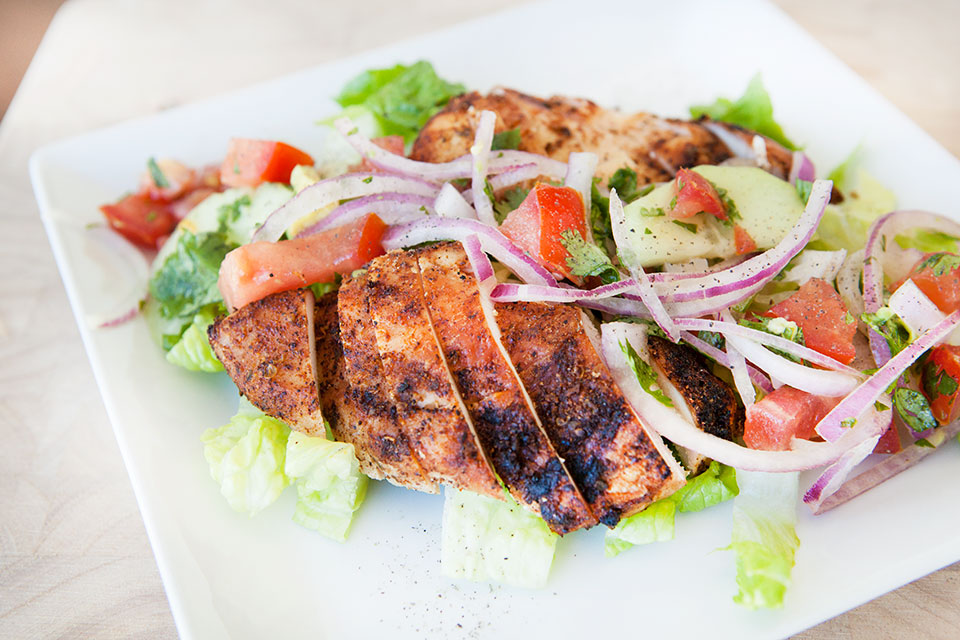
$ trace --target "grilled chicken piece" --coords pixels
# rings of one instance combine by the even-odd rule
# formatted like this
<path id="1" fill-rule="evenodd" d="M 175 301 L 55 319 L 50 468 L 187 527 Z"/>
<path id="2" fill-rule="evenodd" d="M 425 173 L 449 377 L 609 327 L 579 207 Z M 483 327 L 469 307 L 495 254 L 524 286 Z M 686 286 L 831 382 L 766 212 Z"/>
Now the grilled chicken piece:
<path id="1" fill-rule="evenodd" d="M 692 348 L 676 344 L 656 336 L 648 336 L 647 347 L 654 365 L 674 387 L 682 398 L 692 421 L 698 428 L 713 435 L 732 442 L 743 437 L 745 412 L 733 390 L 723 381 L 710 371 L 703 357 Z M 691 476 L 706 470 L 711 460 L 699 454 L 683 449 L 681 457 Z"/>
<path id="2" fill-rule="evenodd" d="M 552 530 L 561 534 L 595 524 L 596 520 L 547 437 L 518 377 L 500 342 L 496 324 L 485 312 L 475 277 L 464 249 L 459 243 L 445 243 L 416 250 L 421 273 L 424 293 L 433 326 L 451 372 L 472 419 L 480 442 L 494 469 L 517 501 L 540 515 Z"/>
<path id="3" fill-rule="evenodd" d="M 316 356 L 314 336 L 314 296 L 308 289 L 301 289 L 274 294 L 249 304 L 230 315 L 219 319 L 208 328 L 208 337 L 212 348 L 243 395 L 255 406 L 267 414 L 285 422 L 293 428 L 309 435 L 324 436 L 325 432 L 316 379 Z"/>
<path id="4" fill-rule="evenodd" d="M 707 164 L 718 164 L 732 157 L 731 149 L 701 122 L 662 118 L 646 113 L 629 114 L 603 108 L 588 100 L 558 96 L 544 100 L 509 89 L 496 89 L 486 96 L 473 92 L 454 98 L 424 126 L 413 146 L 411 157 L 420 161 L 445 162 L 467 154 L 475 136 L 475 112 L 489 109 L 497 114 L 496 132 L 519 128 L 521 137 L 519 149 L 566 161 L 570 151 L 591 151 L 598 154 L 599 162 L 596 175 L 607 181 L 617 169 L 625 166 L 636 170 L 639 185 L 670 180 L 678 168 Z M 792 161 L 791 153 L 775 142 L 764 137 L 769 170 L 783 178 L 788 175 Z M 750 152 L 755 133 L 729 125 L 714 122 Z"/>
<path id="5" fill-rule="evenodd" d="M 466 489 L 500 499 L 504 496 L 496 477 L 478 442 L 471 422 L 441 352 L 424 300 L 415 252 L 396 251 L 375 259 L 369 265 L 366 288 L 369 313 L 374 323 L 376 344 L 383 370 L 383 382 L 396 407 L 399 419 L 409 437 L 419 462 L 430 480 L 457 488 Z"/>
<path id="6" fill-rule="evenodd" d="M 641 510 L 654 501 L 671 494 L 683 485 L 685 474 L 658 436 L 648 431 L 640 422 L 604 364 L 583 322 L 589 322 L 577 309 L 563 304 L 519 303 L 496 303 L 497 318 L 505 346 L 555 448 L 563 458 L 578 487 L 601 523 L 613 528 L 621 519 Z"/>
<path id="7" fill-rule="evenodd" d="M 333 293 L 335 313 L 339 312 L 339 326 L 332 329 L 339 337 L 342 348 L 342 368 L 336 373 L 343 381 L 345 392 L 353 407 L 353 422 L 346 426 L 354 431 L 353 437 L 366 457 L 376 461 L 383 477 L 394 484 L 430 493 L 438 493 L 438 484 L 429 480 L 417 459 L 409 435 L 403 426 L 409 423 L 399 421 L 396 407 L 385 386 L 373 324 L 367 308 L 366 274 L 344 280 L 338 294 Z M 322 356 L 318 355 L 318 368 L 322 370 Z M 318 326 L 318 345 L 321 331 Z M 321 372 L 321 396 L 323 385 Z"/>
<path id="8" fill-rule="evenodd" d="M 314 314 L 315 324 L 318 390 L 323 414 L 336 440 L 353 444 L 361 471 L 370 478 L 379 480 L 385 478 L 385 473 L 378 460 L 372 453 L 373 449 L 360 426 L 363 421 L 363 409 L 356 401 L 356 396 L 348 382 L 345 370 L 339 325 L 337 293 L 331 292 L 317 299 Z"/>

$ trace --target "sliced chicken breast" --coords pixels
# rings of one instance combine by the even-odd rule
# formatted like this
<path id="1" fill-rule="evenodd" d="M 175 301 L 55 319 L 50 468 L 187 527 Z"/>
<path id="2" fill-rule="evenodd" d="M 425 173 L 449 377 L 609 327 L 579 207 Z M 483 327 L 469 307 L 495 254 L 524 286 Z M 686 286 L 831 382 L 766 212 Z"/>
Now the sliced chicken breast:
<path id="1" fill-rule="evenodd" d="M 448 369 L 425 304 L 415 252 L 396 251 L 374 259 L 369 265 L 366 288 L 369 312 L 374 324 L 374 332 L 383 372 L 383 382 L 397 409 L 398 417 L 409 436 L 418 460 L 430 480 L 457 488 L 466 489 L 500 499 L 504 496 L 498 481 L 480 446 L 468 414 Z"/>
<path id="2" fill-rule="evenodd" d="M 462 244 L 450 242 L 416 250 L 423 284 L 423 290 L 432 323 L 450 370 L 471 417 L 482 447 L 493 467 L 516 500 L 540 515 L 551 529 L 561 534 L 595 524 L 595 519 L 543 429 L 517 375 L 500 342 L 496 325 L 485 313 L 477 283 Z"/>
<path id="3" fill-rule="evenodd" d="M 342 367 L 337 373 L 343 380 L 343 385 L 354 409 L 354 420 L 349 427 L 355 431 L 354 436 L 367 456 L 377 461 L 384 478 L 396 485 L 430 493 L 438 493 L 438 485 L 429 479 L 420 464 L 413 449 L 408 421 L 399 421 L 397 409 L 385 386 L 383 369 L 377 347 L 376 336 L 367 305 L 366 274 L 344 280 L 338 294 L 333 294 L 335 312 L 339 312 L 339 328 L 331 330 L 338 333 L 342 350 Z"/>
<path id="4" fill-rule="evenodd" d="M 688 346 L 673 343 L 665 339 L 650 335 L 647 342 L 647 348 L 653 364 L 678 393 L 688 411 L 688 416 L 698 428 L 712 435 L 731 441 L 742 438 L 745 420 L 745 412 L 732 388 L 711 372 L 703 356 Z M 711 460 L 694 452 L 683 450 L 680 455 L 691 476 L 706 470 Z"/>
<path id="5" fill-rule="evenodd" d="M 208 328 L 208 336 L 211 346 L 240 391 L 252 404 L 271 416 L 278 418 L 297 430 L 310 435 L 324 436 L 325 430 L 316 380 L 316 356 L 314 334 L 314 296 L 307 288 L 274 294 L 249 304 L 230 315 L 219 319 Z"/>
<path id="6" fill-rule="evenodd" d="M 411 157 L 426 162 L 446 162 L 468 153 L 475 136 L 475 113 L 484 109 L 497 113 L 496 132 L 519 128 L 521 139 L 519 149 L 545 155 L 565 162 L 571 151 L 593 151 L 600 157 L 596 175 L 605 181 L 618 169 L 625 166 L 636 170 L 640 185 L 669 180 L 679 168 L 707 164 L 718 164 L 731 158 L 735 153 L 752 153 L 754 133 L 735 127 L 718 123 L 724 136 L 735 147 L 733 151 L 702 122 L 662 118 L 646 113 L 630 114 L 603 108 L 588 100 L 558 96 L 544 100 L 509 89 L 499 88 L 484 96 L 474 91 L 454 98 L 425 125 L 414 144 Z M 792 153 L 773 141 L 762 137 L 767 169 L 783 178 L 788 175 L 792 161 Z"/>
<path id="7" fill-rule="evenodd" d="M 505 346 L 554 446 L 565 462 L 580 490 L 601 523 L 612 527 L 621 519 L 641 510 L 654 501 L 671 494 L 685 483 L 685 473 L 658 436 L 648 431 L 640 422 L 607 369 L 588 333 L 587 319 L 575 308 L 554 303 L 496 303 L 497 319 Z"/>

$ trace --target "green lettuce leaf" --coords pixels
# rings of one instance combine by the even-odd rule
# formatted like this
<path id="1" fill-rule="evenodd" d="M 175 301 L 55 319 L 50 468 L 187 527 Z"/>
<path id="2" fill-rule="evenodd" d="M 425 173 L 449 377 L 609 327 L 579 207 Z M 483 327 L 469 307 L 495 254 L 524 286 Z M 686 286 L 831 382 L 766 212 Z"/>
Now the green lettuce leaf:
<path id="1" fill-rule="evenodd" d="M 751 609 L 781 607 L 789 583 L 795 555 L 799 542 L 795 529 L 799 473 L 771 473 L 739 471 L 737 477 L 740 493 L 734 501 L 732 541 L 730 547 L 736 555 L 737 583 L 740 591 L 734 598 L 735 602 Z"/>
<path id="2" fill-rule="evenodd" d="M 207 328 L 214 322 L 216 315 L 213 308 L 207 308 L 195 315 L 191 324 L 172 348 L 166 354 L 167 361 L 191 371 L 216 372 L 224 371 L 224 367 L 217 358 L 210 345 L 207 334 Z"/>
<path id="3" fill-rule="evenodd" d="M 354 514 L 364 500 L 368 484 L 368 478 L 360 472 L 353 445 L 292 432 L 287 442 L 285 472 L 288 477 L 296 482 L 298 497 L 293 518 L 297 524 L 316 531 L 325 536 L 342 542 L 346 539 Z"/>
<path id="4" fill-rule="evenodd" d="M 210 467 L 211 476 L 220 485 L 222 494 L 233 509 L 251 516 L 273 503 L 289 483 L 284 467 L 289 427 L 280 421 L 263 414 L 242 398 L 240 409 L 227 425 L 206 430 L 201 437 L 204 447 L 204 455 Z"/>
<path id="5" fill-rule="evenodd" d="M 528 512 L 505 494 L 505 502 L 470 492 L 446 488 L 442 521 L 441 556 L 441 572 L 448 577 L 479 581 L 489 580 L 527 588 L 540 588 L 546 583 L 554 555 L 558 536 L 550 530 L 542 519 Z"/>
<path id="6" fill-rule="evenodd" d="M 698 118 L 705 115 L 714 120 L 725 122 L 746 128 L 771 138 L 789 149 L 798 149 L 796 145 L 787 138 L 780 125 L 774 120 L 772 102 L 763 84 L 761 76 L 758 72 L 750 81 L 743 96 L 735 101 L 719 97 L 713 104 L 690 107 L 691 117 Z"/>
<path id="7" fill-rule="evenodd" d="M 429 62 L 420 61 L 408 66 L 399 64 L 391 68 L 367 70 L 350 80 L 337 98 L 337 103 L 346 108 L 362 106 L 375 115 L 380 125 L 383 135 L 402 135 L 408 142 L 412 141 L 428 120 L 448 102 L 450 98 L 466 91 L 463 84 L 451 83 L 439 77 Z"/>
<path id="8" fill-rule="evenodd" d="M 895 242 L 903 249 L 915 248 L 925 253 L 939 253 L 944 252 L 957 253 L 960 246 L 960 238 L 943 232 L 924 229 L 915 229 L 908 233 L 895 235 Z"/>
<path id="9" fill-rule="evenodd" d="M 696 512 L 716 505 L 733 498 L 738 495 L 737 473 L 734 468 L 712 461 L 707 470 L 688 480 L 684 486 L 670 497 L 677 505 L 678 512 Z"/>

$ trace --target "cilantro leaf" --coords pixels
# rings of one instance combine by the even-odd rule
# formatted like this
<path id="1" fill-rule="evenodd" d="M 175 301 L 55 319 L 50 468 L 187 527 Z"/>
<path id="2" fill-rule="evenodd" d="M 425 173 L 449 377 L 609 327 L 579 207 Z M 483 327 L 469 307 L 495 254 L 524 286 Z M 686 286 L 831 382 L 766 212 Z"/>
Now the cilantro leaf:
<path id="1" fill-rule="evenodd" d="M 599 246 L 586 242 L 576 231 L 568 229 L 562 232 L 560 236 L 560 242 L 570 255 L 566 259 L 566 263 L 572 274 L 580 277 L 598 276 L 604 284 L 620 281 L 620 275 L 605 252 Z"/>
<path id="2" fill-rule="evenodd" d="M 932 271 L 934 276 L 940 277 L 950 272 L 960 268 L 960 255 L 942 252 L 932 254 L 926 258 L 916 267 L 916 271 L 922 271 L 928 269 Z"/>
<path id="3" fill-rule="evenodd" d="M 527 196 L 530 190 L 522 187 L 514 187 L 503 192 L 498 199 L 492 199 L 495 218 L 498 223 L 502 223 L 509 213 L 517 209 Z"/>
<path id="4" fill-rule="evenodd" d="M 195 235 L 186 230 L 178 241 L 175 252 L 168 256 L 149 282 L 150 295 L 159 303 L 161 315 L 166 318 L 180 318 L 192 321 L 193 316 L 208 305 L 222 303 L 222 297 L 217 286 L 220 265 L 227 253 L 238 246 L 228 241 L 225 232 L 206 232 Z"/>
<path id="5" fill-rule="evenodd" d="M 909 328 L 905 325 L 898 315 L 888 307 L 884 306 L 875 313 L 861 313 L 861 319 L 870 327 L 882 335 L 888 343 L 892 355 L 896 355 L 909 345 L 912 340 L 912 335 Z"/>
<path id="6" fill-rule="evenodd" d="M 671 222 L 683 228 L 689 232 L 695 234 L 697 233 L 699 228 L 697 224 L 684 222 L 677 220 L 671 220 Z"/>
<path id="7" fill-rule="evenodd" d="M 934 231 L 923 229 L 918 229 L 909 234 L 897 234 L 894 239 L 901 249 L 915 248 L 925 253 L 942 252 L 957 252 L 960 247 L 960 238 L 940 231 Z"/>
<path id="8" fill-rule="evenodd" d="M 159 188 L 167 188 L 171 185 L 153 157 L 150 157 L 147 162 L 148 169 L 155 186 Z"/>
<path id="9" fill-rule="evenodd" d="M 609 199 L 601 194 L 598 188 L 599 178 L 594 178 L 591 188 L 591 224 L 595 240 L 602 243 L 605 239 L 612 239 L 612 227 L 609 210 Z"/>
<path id="10" fill-rule="evenodd" d="M 666 406 L 673 407 L 673 403 L 663 392 L 658 386 L 656 373 L 651 366 L 642 359 L 629 342 L 625 340 L 620 342 L 621 349 L 625 355 L 628 363 L 635 375 L 642 388 L 660 402 Z"/>
<path id="11" fill-rule="evenodd" d="M 608 182 L 608 188 L 612 190 L 615 189 L 618 195 L 625 204 L 635 200 L 639 195 L 637 187 L 637 175 L 635 171 L 628 167 L 623 167 L 616 170 Z"/>
<path id="12" fill-rule="evenodd" d="M 812 188 L 812 182 L 798 178 L 795 186 L 798 196 L 805 206 L 809 199 Z"/>
<path id="13" fill-rule="evenodd" d="M 893 402 L 894 406 L 906 424 L 915 432 L 921 432 L 931 429 L 936 428 L 938 424 L 933 414 L 929 403 L 922 393 L 902 386 L 894 391 Z"/>
<path id="14" fill-rule="evenodd" d="M 492 141 L 491 150 L 513 150 L 518 149 L 521 141 L 520 128 L 518 127 L 513 129 L 495 133 Z"/>
<path id="15" fill-rule="evenodd" d="M 451 83 L 439 77 L 429 62 L 420 61 L 410 66 L 400 65 L 388 68 L 367 70 L 350 80 L 335 100 L 343 107 L 362 105 L 368 108 L 377 118 L 385 134 L 403 135 L 409 143 L 431 117 L 445 105 L 451 97 L 466 92 L 463 84 Z"/>
<path id="16" fill-rule="evenodd" d="M 232 203 L 220 206 L 218 210 L 218 216 L 219 230 L 222 232 L 226 230 L 230 224 L 238 221 L 242 214 L 241 207 L 249 207 L 251 204 L 251 198 L 247 195 L 243 195 Z"/>
<path id="17" fill-rule="evenodd" d="M 754 319 L 745 319 L 740 320 L 739 325 L 761 331 L 787 339 L 800 345 L 805 345 L 804 335 L 802 330 L 795 322 L 789 321 L 779 317 L 772 317 L 761 316 Z M 796 356 L 775 348 L 767 346 L 767 349 L 794 362 L 801 362 L 801 359 Z"/>
<path id="18" fill-rule="evenodd" d="M 772 139 L 791 150 L 797 149 L 796 145 L 787 138 L 781 127 L 773 118 L 773 106 L 769 95 L 764 87 L 760 73 L 750 80 L 743 96 L 735 101 L 719 97 L 713 104 L 690 106 L 690 113 L 693 118 L 707 116 L 714 120 L 733 124 L 756 132 Z"/>

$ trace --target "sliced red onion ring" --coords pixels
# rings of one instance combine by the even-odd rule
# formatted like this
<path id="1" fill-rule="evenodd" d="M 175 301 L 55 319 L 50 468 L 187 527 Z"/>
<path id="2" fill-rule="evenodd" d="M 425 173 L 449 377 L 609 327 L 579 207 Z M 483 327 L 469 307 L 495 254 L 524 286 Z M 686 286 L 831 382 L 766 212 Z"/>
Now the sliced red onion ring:
<path id="1" fill-rule="evenodd" d="M 643 390 L 626 361 L 620 348 L 620 342 L 626 340 L 632 343 L 637 339 L 637 332 L 644 332 L 644 327 L 628 323 L 611 322 L 602 325 L 602 353 L 612 375 L 644 424 L 677 445 L 691 449 L 705 456 L 738 469 L 773 472 L 796 471 L 820 467 L 836 461 L 850 448 L 881 433 L 885 425 L 869 413 L 837 442 L 818 443 L 802 441 L 803 445 L 788 451 L 770 451 L 752 450 L 702 431 L 680 417 L 674 409 L 666 407 Z"/>
<path id="2" fill-rule="evenodd" d="M 111 328 L 119 326 L 131 321 L 139 315 L 140 309 L 139 302 L 137 305 L 129 309 L 125 312 L 115 317 L 106 320 L 96 325 L 96 328 Z"/>
<path id="3" fill-rule="evenodd" d="M 744 289 L 758 284 L 763 285 L 778 274 L 806 245 L 812 238 L 821 219 L 832 189 L 832 182 L 828 180 L 817 180 L 813 184 L 807 205 L 797 223 L 776 246 L 761 254 L 725 270 L 698 277 L 667 282 L 657 282 L 656 287 L 658 295 L 666 302 L 678 302 L 706 299 Z"/>
<path id="4" fill-rule="evenodd" d="M 864 310 L 863 296 L 860 290 L 864 256 L 863 249 L 847 256 L 837 274 L 836 280 L 838 291 L 847 308 L 854 317 L 859 319 Z"/>
<path id="5" fill-rule="evenodd" d="M 823 251 L 807 249 L 798 254 L 790 266 L 790 270 L 785 273 L 783 281 L 795 283 L 801 285 L 813 278 L 817 278 L 832 282 L 837 276 L 847 256 L 847 252 L 843 249 L 836 251 Z"/>
<path id="6" fill-rule="evenodd" d="M 880 438 L 882 434 L 863 441 L 846 452 L 834 463 L 827 468 L 823 473 L 805 493 L 803 499 L 804 503 L 816 510 L 823 502 L 840 488 L 852 470 L 866 458 L 872 452 Z M 889 421 L 892 415 L 892 410 L 883 411 Z"/>
<path id="7" fill-rule="evenodd" d="M 693 331 L 709 331 L 719 333 L 727 337 L 733 336 L 742 338 L 786 352 L 810 363 L 830 370 L 844 373 L 853 376 L 862 376 L 861 372 L 830 357 L 781 337 L 734 323 L 702 319 L 678 318 L 675 323 L 682 329 Z"/>
<path id="8" fill-rule="evenodd" d="M 627 225 L 622 203 L 615 189 L 611 189 L 609 199 L 609 208 L 614 242 L 618 249 L 621 261 L 629 270 L 633 278 L 636 290 L 642 302 L 649 311 L 654 320 L 671 341 L 675 343 L 679 341 L 679 332 L 670 315 L 664 307 L 651 282 L 640 265 L 630 258 L 631 254 L 626 237 L 626 229 Z"/>
<path id="9" fill-rule="evenodd" d="M 436 196 L 438 187 L 428 182 L 415 178 L 391 175 L 364 173 L 352 173 L 318 182 L 304 189 L 271 214 L 253 236 L 252 241 L 277 241 L 293 222 L 315 211 L 344 200 L 385 193 L 407 194 L 431 197 Z"/>
<path id="10" fill-rule="evenodd" d="M 502 190 L 534 179 L 540 176 L 540 168 L 535 164 L 530 163 L 518 166 L 507 170 L 502 173 L 491 177 L 489 180 L 492 190 L 496 193 Z M 461 194 L 466 201 L 472 201 L 473 197 L 471 188 Z"/>
<path id="11" fill-rule="evenodd" d="M 594 244 L 591 216 L 591 196 L 593 179 L 598 163 L 598 155 L 591 152 L 571 152 L 568 158 L 568 169 L 563 185 L 573 188 L 580 193 L 584 205 L 585 221 L 585 226 L 587 233 L 587 242 Z"/>
<path id="12" fill-rule="evenodd" d="M 387 230 L 382 239 L 382 246 L 389 251 L 427 242 L 446 240 L 455 240 L 463 242 L 468 235 L 477 235 L 484 250 L 509 269 L 523 281 L 544 285 L 557 286 L 556 279 L 538 263 L 499 231 L 476 220 L 430 217 L 422 220 L 393 227 Z"/>
<path id="13" fill-rule="evenodd" d="M 912 280 L 908 280 L 890 296 L 888 303 L 889 308 L 896 313 L 915 334 L 921 334 L 929 330 L 944 319 L 945 315 L 916 285 Z"/>
<path id="14" fill-rule="evenodd" d="M 498 302 L 514 302 L 518 301 L 529 302 L 553 302 L 566 303 L 591 300 L 599 300 L 612 297 L 635 288 L 636 284 L 634 280 L 627 279 L 598 287 L 590 290 L 543 285 L 524 285 L 509 283 L 499 284 L 493 292 L 491 297 Z"/>
<path id="15" fill-rule="evenodd" d="M 730 365 L 730 370 L 737 390 L 745 407 L 748 407 L 756 402 L 756 393 L 747 369 L 747 364 L 743 353 L 735 347 L 735 343 L 727 339 L 726 346 L 726 352 Z M 734 319 L 728 310 L 723 310 L 720 315 L 721 319 L 726 322 L 734 322 Z"/>
<path id="16" fill-rule="evenodd" d="M 932 446 L 909 445 L 900 452 L 886 457 L 880 462 L 845 483 L 832 495 L 821 501 L 813 512 L 818 515 L 830 510 L 862 494 L 911 467 L 930 454 L 945 441 L 952 440 L 960 431 L 960 420 L 937 429 L 927 440 Z"/>
<path id="17" fill-rule="evenodd" d="M 488 293 L 493 289 L 497 282 L 494 270 L 492 264 L 487 255 L 483 250 L 479 238 L 476 234 L 470 234 L 465 237 L 462 242 L 466 253 L 471 265 L 481 291 Z"/>
<path id="18" fill-rule="evenodd" d="M 376 213 L 388 226 L 412 221 L 434 213 L 434 198 L 406 193 L 381 193 L 351 200 L 337 207 L 322 219 L 297 233 L 297 237 L 309 236 L 325 230 L 344 225 L 371 213 Z"/>
<path id="19" fill-rule="evenodd" d="M 471 173 L 473 202 L 479 220 L 484 223 L 493 226 L 497 225 L 490 199 L 485 189 L 485 181 L 487 176 L 489 156 L 493 138 L 496 121 L 496 114 L 491 111 L 481 111 L 475 133 L 474 143 L 469 150 L 473 160 Z"/>
<path id="20" fill-rule="evenodd" d="M 926 351 L 939 342 L 960 324 L 960 311 L 956 311 L 945 318 L 890 360 L 845 398 L 820 421 L 816 428 L 817 433 L 827 441 L 838 441 L 849 429 L 843 424 L 851 420 L 857 420 L 864 408 L 872 405 L 885 391 L 893 383 Z"/>
<path id="21" fill-rule="evenodd" d="M 452 218 L 477 219 L 477 213 L 464 196 L 450 183 L 444 183 L 434 202 L 433 207 L 439 216 Z"/>
<path id="22" fill-rule="evenodd" d="M 334 122 L 334 126 L 347 140 L 361 156 L 380 169 L 393 173 L 417 177 L 435 183 L 440 183 L 459 178 L 471 177 L 473 160 L 469 154 L 446 163 L 433 163 L 416 161 L 384 150 L 362 135 L 359 130 L 349 118 L 340 118 Z M 500 173 L 512 168 L 527 164 L 535 164 L 539 169 L 537 174 L 561 180 L 566 174 L 566 164 L 537 154 L 513 150 L 502 150 L 493 153 L 488 166 L 489 173 Z"/>
<path id="23" fill-rule="evenodd" d="M 751 166 L 757 166 L 757 155 L 752 145 L 741 138 L 723 125 L 715 121 L 705 120 L 702 124 L 722 142 L 735 157 L 744 159 L 749 161 Z"/>
<path id="24" fill-rule="evenodd" d="M 802 151 L 795 151 L 793 154 L 790 172 L 789 171 L 788 182 L 795 185 L 798 179 L 811 182 L 815 179 L 815 168 L 812 162 Z"/>

